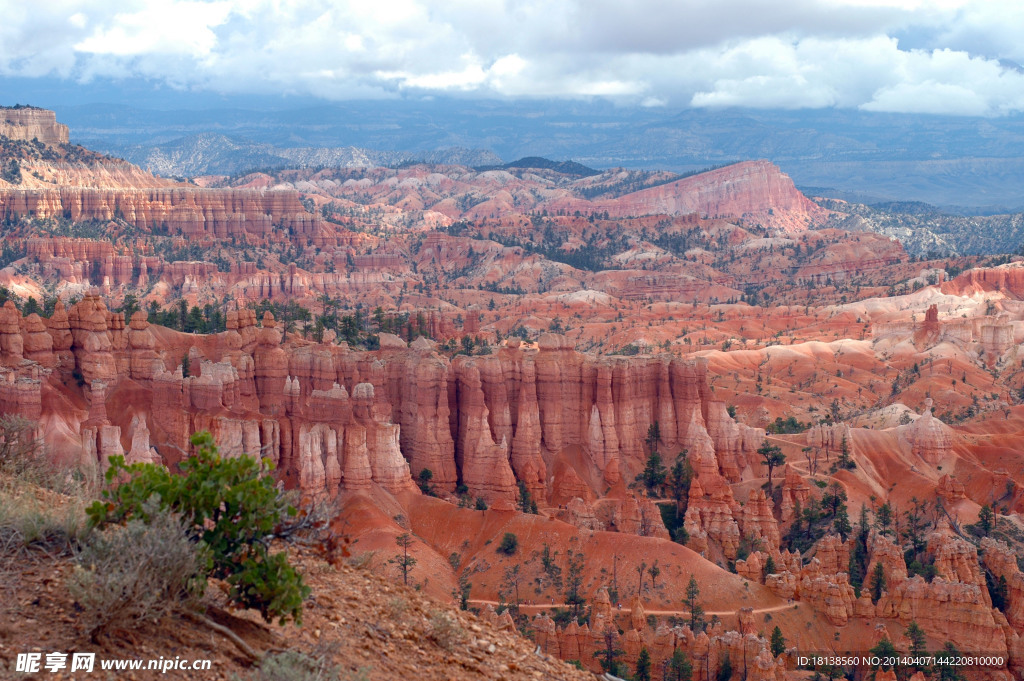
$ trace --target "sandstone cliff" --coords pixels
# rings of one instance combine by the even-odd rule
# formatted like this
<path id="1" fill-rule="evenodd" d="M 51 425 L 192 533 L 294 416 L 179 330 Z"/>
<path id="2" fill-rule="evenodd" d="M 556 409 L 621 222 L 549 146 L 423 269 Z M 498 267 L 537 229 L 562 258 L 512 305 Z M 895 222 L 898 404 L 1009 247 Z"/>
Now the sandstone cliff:
<path id="1" fill-rule="evenodd" d="M 46 145 L 54 145 L 65 144 L 69 143 L 69 129 L 66 125 L 57 123 L 55 112 L 33 107 L 15 108 L 1 107 L 0 112 L 0 135 L 16 140 L 30 141 L 35 139 Z"/>

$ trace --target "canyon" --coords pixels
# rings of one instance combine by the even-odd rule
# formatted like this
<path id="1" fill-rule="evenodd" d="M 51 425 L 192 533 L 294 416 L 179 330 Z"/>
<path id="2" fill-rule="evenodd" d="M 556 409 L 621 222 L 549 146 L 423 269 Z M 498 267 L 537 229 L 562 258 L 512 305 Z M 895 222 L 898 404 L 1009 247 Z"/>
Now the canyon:
<path id="1" fill-rule="evenodd" d="M 910 623 L 922 628 L 928 648 L 999 656 L 1002 664 L 964 670 L 973 679 L 1018 679 L 1024 668 L 1024 580 L 1020 564 L 1023 508 L 1024 264 L 1019 258 L 920 259 L 884 235 L 836 229 L 833 214 L 804 197 L 778 168 L 762 160 L 738 163 L 681 179 L 640 177 L 620 169 L 583 176 L 541 167 L 478 169 L 452 165 L 282 170 L 173 182 L 69 144 L 50 116 L 5 110 L 4 153 L 18 161 L 22 182 L 0 182 L 4 238 L 0 274 L 0 412 L 31 420 L 54 461 L 100 473 L 112 455 L 174 468 L 189 454 L 191 433 L 210 430 L 225 456 L 254 455 L 271 461 L 282 484 L 305 499 L 335 504 L 334 525 L 379 573 L 394 573 L 395 537 L 412 536 L 413 578 L 431 598 L 456 602 L 463 587 L 493 627 L 529 634 L 542 653 L 599 671 L 601 653 L 612 641 L 631 670 L 645 649 L 658 670 L 680 650 L 694 662 L 694 678 L 711 681 L 728 661 L 736 678 L 797 679 L 800 654 L 837 649 L 865 653 L 885 637 L 904 652 Z M 700 618 L 690 606 L 690 579 L 699 586 Z M 786 642 L 773 652 L 775 626 Z M 567 603 L 570 572 L 578 587 Z M 510 534 L 518 548 L 501 549 Z"/>

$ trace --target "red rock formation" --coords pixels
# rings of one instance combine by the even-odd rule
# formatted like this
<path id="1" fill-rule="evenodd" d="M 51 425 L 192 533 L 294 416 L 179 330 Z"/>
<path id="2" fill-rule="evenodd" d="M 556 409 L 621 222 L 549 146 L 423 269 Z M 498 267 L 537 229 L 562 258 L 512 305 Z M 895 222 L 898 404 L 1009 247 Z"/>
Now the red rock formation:
<path id="1" fill-rule="evenodd" d="M 927 634 L 956 641 L 959 648 L 967 650 L 977 650 L 996 655 L 1006 655 L 1007 648 L 1005 635 L 991 608 L 984 587 L 960 582 L 949 582 L 937 576 L 930 584 L 917 575 L 893 589 L 879 605 L 879 612 L 897 616 L 905 624 L 913 620 L 917 622 Z"/>
<path id="2" fill-rule="evenodd" d="M 1019 631 L 1024 627 L 1024 576 L 1017 565 L 1017 557 L 1011 549 L 1003 542 L 986 537 L 981 541 L 982 557 L 985 567 L 993 573 L 997 579 L 1001 577 L 1007 581 L 1007 606 L 1003 611 L 1010 625 Z"/>
<path id="3" fill-rule="evenodd" d="M 36 314 L 31 314 L 23 321 L 23 347 L 24 357 L 46 368 L 54 368 L 57 361 L 53 351 L 53 339 L 47 331 L 46 323 Z"/>
<path id="4" fill-rule="evenodd" d="M 594 201 L 591 205 L 593 211 L 619 217 L 656 214 L 677 215 L 696 213 L 706 216 L 743 218 L 793 232 L 805 229 L 814 221 L 824 219 L 827 213 L 808 199 L 795 188 L 791 179 L 768 161 L 749 161 L 732 165 L 659 186 L 634 192 L 614 199 Z M 571 212 L 579 207 L 570 202 L 556 200 L 544 205 L 550 211 L 564 210 Z"/>
<path id="5" fill-rule="evenodd" d="M 993 268 L 973 268 L 964 272 L 951 281 L 943 283 L 941 287 L 943 293 L 959 295 L 969 295 L 982 292 L 999 291 L 1017 300 L 1024 298 L 1024 267 L 1019 263 L 1013 263 Z"/>
<path id="6" fill-rule="evenodd" d="M 762 489 L 751 490 L 747 504 L 743 507 L 740 519 L 740 524 L 743 536 L 760 542 L 762 548 L 769 552 L 778 551 L 780 539 L 780 532 L 772 511 L 772 503 Z"/>
<path id="7" fill-rule="evenodd" d="M 706 494 L 702 482 L 702 477 L 697 477 L 691 484 L 688 505 L 685 517 L 684 526 L 692 538 L 699 542 L 701 537 L 713 539 L 720 545 L 725 556 L 731 559 L 735 557 L 739 547 L 740 531 L 735 518 L 739 511 L 739 506 L 732 497 L 731 489 L 725 484 L 713 484 L 711 491 Z"/>
<path id="8" fill-rule="evenodd" d="M 796 470 L 787 465 L 785 471 L 782 490 L 781 514 L 783 523 L 793 519 L 797 508 L 806 508 L 810 495 L 810 486 Z"/>
<path id="9" fill-rule="evenodd" d="M 875 565 L 880 562 L 883 566 L 883 571 L 886 588 L 892 589 L 907 580 L 908 574 L 902 550 L 893 541 L 890 537 L 873 531 L 869 537 L 869 547 L 870 561 L 868 565 L 866 575 L 874 575 Z"/>
<path id="10" fill-rule="evenodd" d="M 21 316 L 13 302 L 9 300 L 0 309 L 0 367 L 14 367 L 19 365 L 23 362 L 24 343 L 21 333 Z"/>
<path id="11" fill-rule="evenodd" d="M 73 341 L 72 349 L 77 367 L 88 384 L 98 379 L 113 385 L 117 379 L 117 369 L 112 352 L 112 344 L 109 330 L 110 314 L 97 294 L 91 293 L 73 306 L 68 312 L 68 321 Z M 57 348 L 57 338 L 53 346 Z"/>
<path id="12" fill-rule="evenodd" d="M 965 499 L 966 495 L 966 490 L 964 485 L 953 476 L 946 473 L 940 477 L 935 493 L 947 503 L 953 503 Z"/>
<path id="13" fill-rule="evenodd" d="M 62 187 L 51 189 L 9 189 L 0 191 L 0 216 L 4 219 L 33 215 L 37 217 L 67 216 L 76 221 L 95 220 L 108 221 L 119 216 L 137 228 L 162 230 L 188 237 L 243 238 L 247 235 L 279 241 L 285 239 L 281 235 L 297 237 L 313 237 L 325 228 L 321 217 L 305 212 L 297 192 L 285 190 L 275 191 L 201 189 L 182 187 L 156 187 L 144 189 L 97 189 L 81 187 Z"/>
<path id="14" fill-rule="evenodd" d="M 53 313 L 47 321 L 48 331 L 52 338 L 52 346 L 60 369 L 69 371 L 73 369 L 75 365 L 74 355 L 71 351 L 74 339 L 70 329 L 70 321 L 62 301 L 58 300 Z"/>
<path id="15" fill-rule="evenodd" d="M 458 437 L 455 448 L 456 461 L 462 473 L 462 479 L 472 495 L 482 497 L 490 503 L 501 500 L 511 505 L 515 503 L 517 496 L 517 485 L 509 460 L 509 443 L 507 437 L 502 437 L 496 443 L 489 420 L 490 412 L 485 402 L 479 366 L 470 358 L 459 357 L 453 366 L 458 383 Z"/>

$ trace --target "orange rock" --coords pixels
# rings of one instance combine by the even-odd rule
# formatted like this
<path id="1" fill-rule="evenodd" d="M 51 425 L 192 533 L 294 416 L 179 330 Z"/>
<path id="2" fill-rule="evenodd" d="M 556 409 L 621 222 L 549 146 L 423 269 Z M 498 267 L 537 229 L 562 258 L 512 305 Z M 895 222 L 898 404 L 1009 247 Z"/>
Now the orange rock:
<path id="1" fill-rule="evenodd" d="M 772 511 L 772 503 L 763 490 L 759 489 L 751 489 L 747 504 L 743 507 L 740 522 L 743 536 L 760 542 L 762 548 L 769 552 L 777 551 L 779 547 L 780 533 Z"/>

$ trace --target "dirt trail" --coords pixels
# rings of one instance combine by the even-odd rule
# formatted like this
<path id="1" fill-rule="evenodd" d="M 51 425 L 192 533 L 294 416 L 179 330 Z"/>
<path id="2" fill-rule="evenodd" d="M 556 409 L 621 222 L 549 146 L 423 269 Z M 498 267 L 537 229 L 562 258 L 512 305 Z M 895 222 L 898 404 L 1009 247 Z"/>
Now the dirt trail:
<path id="1" fill-rule="evenodd" d="M 568 608 L 566 603 L 550 603 L 530 604 L 520 603 L 519 610 L 525 610 L 538 611 L 556 608 Z M 795 606 L 798 602 L 793 602 L 769 607 L 752 609 L 754 614 L 780 611 Z M 662 615 L 684 615 L 689 616 L 689 610 L 652 610 L 644 608 L 645 614 Z M 722 610 L 720 611 L 705 611 L 704 614 L 710 616 L 730 616 L 736 614 L 737 610 Z M 500 605 L 498 601 L 479 599 L 469 599 L 467 603 L 480 605 L 489 604 L 496 606 Z M 628 609 L 621 609 L 617 612 L 628 612 Z"/>

